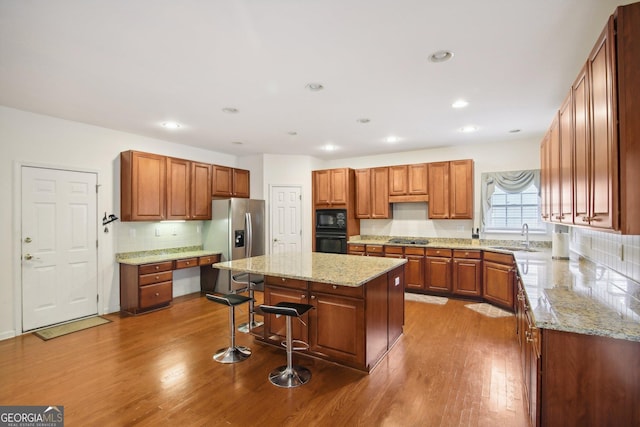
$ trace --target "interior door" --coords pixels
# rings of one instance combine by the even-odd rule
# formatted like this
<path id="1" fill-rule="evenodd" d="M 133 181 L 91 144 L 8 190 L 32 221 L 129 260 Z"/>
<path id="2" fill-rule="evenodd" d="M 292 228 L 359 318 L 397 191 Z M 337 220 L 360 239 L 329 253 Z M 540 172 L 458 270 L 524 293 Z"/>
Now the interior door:
<path id="1" fill-rule="evenodd" d="M 96 194 L 97 174 L 90 173 L 23 166 L 21 171 L 22 181 L 22 217 L 21 221 L 22 277 L 22 329 L 26 331 L 90 315 L 97 314 L 97 198 Z"/>
<path id="2" fill-rule="evenodd" d="M 285 252 L 298 252 L 302 250 L 301 207 L 301 188 L 296 186 L 271 186 L 270 207 L 271 253 L 275 254 Z"/>

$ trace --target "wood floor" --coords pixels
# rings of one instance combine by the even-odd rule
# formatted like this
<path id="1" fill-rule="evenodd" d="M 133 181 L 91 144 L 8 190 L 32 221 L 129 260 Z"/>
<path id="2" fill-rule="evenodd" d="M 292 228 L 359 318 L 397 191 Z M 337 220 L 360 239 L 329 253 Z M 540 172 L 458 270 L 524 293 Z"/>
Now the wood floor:
<path id="1" fill-rule="evenodd" d="M 197 295 L 178 298 L 170 309 L 136 317 L 107 316 L 114 322 L 47 341 L 29 334 L 0 342 L 0 405 L 64 405 L 67 426 L 187 425 L 192 426 L 333 426 L 527 426 L 522 393 L 522 376 L 514 330 L 515 318 L 490 318 L 464 307 L 469 302 L 450 300 L 443 306 L 407 300 L 405 334 L 370 375 L 315 359 L 294 356 L 294 361 L 310 368 L 313 376 L 308 384 L 294 389 L 281 389 L 269 383 L 267 376 L 272 369 L 285 363 L 285 351 L 256 343 L 249 335 L 237 334 L 237 343 L 251 347 L 254 353 L 247 361 L 232 365 L 222 365 L 212 360 L 212 353 L 228 344 L 228 310 Z M 238 323 L 245 320 L 246 312 L 238 312 Z"/>

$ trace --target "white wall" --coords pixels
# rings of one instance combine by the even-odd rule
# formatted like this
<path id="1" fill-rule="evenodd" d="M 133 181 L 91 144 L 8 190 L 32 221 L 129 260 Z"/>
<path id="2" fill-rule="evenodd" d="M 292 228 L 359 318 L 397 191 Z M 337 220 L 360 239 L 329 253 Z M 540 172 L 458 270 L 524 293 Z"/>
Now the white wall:
<path id="1" fill-rule="evenodd" d="M 119 152 L 132 149 L 229 166 L 237 166 L 235 156 L 209 151 L 126 133 L 21 111 L 0 106 L 0 198 L 5 202 L 0 205 L 0 296 L 0 340 L 21 333 L 20 319 L 13 304 L 20 306 L 19 284 L 20 280 L 20 193 L 17 164 L 24 163 L 66 168 L 97 171 L 100 188 L 98 199 L 98 211 L 101 219 L 104 212 L 119 214 Z M 115 256 L 118 242 L 124 248 L 141 247 L 150 242 L 159 246 L 174 245 L 179 241 L 186 242 L 198 241 L 197 237 L 181 235 L 165 238 L 162 243 L 150 240 L 147 223 L 122 223 L 118 222 L 112 224 L 110 233 L 103 233 L 103 226 L 98 226 L 98 284 L 101 297 L 100 312 L 111 312 L 119 310 L 119 277 Z M 136 238 L 129 238 L 129 229 L 136 229 Z"/>

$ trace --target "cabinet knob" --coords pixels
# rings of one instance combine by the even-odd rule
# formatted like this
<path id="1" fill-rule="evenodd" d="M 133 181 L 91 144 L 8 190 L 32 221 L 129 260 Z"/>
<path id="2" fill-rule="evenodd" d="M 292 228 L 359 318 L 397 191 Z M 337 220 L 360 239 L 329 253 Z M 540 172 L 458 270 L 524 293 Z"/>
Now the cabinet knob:
<path id="1" fill-rule="evenodd" d="M 332 287 L 335 291 L 337 289 L 337 285 L 333 285 Z"/>
<path id="2" fill-rule="evenodd" d="M 287 280 L 285 278 L 281 278 L 282 282 L 285 282 Z"/>
<path id="3" fill-rule="evenodd" d="M 155 296 L 159 296 L 159 293 L 157 292 L 156 291 Z"/>
<path id="4" fill-rule="evenodd" d="M 301 297 L 301 299 L 306 299 L 306 295 L 304 294 L 302 294 Z M 315 296 L 312 296 L 312 298 L 315 298 Z"/>
<path id="5" fill-rule="evenodd" d="M 465 252 L 465 256 L 468 256 L 469 254 L 469 252 Z"/>
<path id="6" fill-rule="evenodd" d="M 155 279 L 158 280 L 159 278 L 159 276 L 155 276 Z"/>
<path id="7" fill-rule="evenodd" d="M 155 266 L 155 269 L 158 270 L 159 270 L 159 266 Z"/>
<path id="8" fill-rule="evenodd" d="M 312 294 L 311 299 L 316 299 L 316 297 L 317 296 L 313 295 Z"/>
<path id="9" fill-rule="evenodd" d="M 189 265 L 191 263 L 188 261 L 187 260 L 186 265 Z"/>

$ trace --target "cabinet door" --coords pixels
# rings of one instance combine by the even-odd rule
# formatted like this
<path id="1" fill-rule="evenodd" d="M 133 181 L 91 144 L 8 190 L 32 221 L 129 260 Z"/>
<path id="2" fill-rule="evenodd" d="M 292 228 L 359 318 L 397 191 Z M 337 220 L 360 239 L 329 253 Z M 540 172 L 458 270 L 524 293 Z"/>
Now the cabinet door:
<path id="1" fill-rule="evenodd" d="M 399 196 L 407 194 L 407 165 L 401 165 L 399 166 L 389 166 L 389 196 Z"/>
<path id="2" fill-rule="evenodd" d="M 541 198 L 541 217 L 543 221 L 549 221 L 551 217 L 550 214 L 550 177 L 549 150 L 549 131 L 544 136 L 541 143 L 540 148 L 541 172 L 540 170 L 541 184 L 540 194 Z"/>
<path id="3" fill-rule="evenodd" d="M 572 88 L 574 112 L 574 120 L 575 124 L 574 131 L 574 205 L 575 223 L 581 225 L 588 225 L 590 212 L 589 207 L 589 166 L 590 146 L 588 98 L 588 89 L 586 65 L 581 71 Z"/>
<path id="4" fill-rule="evenodd" d="M 280 302 L 291 302 L 295 303 L 308 304 L 308 292 L 301 290 L 283 288 L 277 287 L 265 286 L 264 293 L 264 303 L 268 305 L 274 305 Z M 286 338 L 286 316 L 277 317 L 273 314 L 265 314 L 264 321 L 265 339 L 279 342 Z M 292 327 L 292 335 L 294 339 L 308 342 L 308 327 L 293 318 Z M 301 318 L 307 326 L 309 323 L 309 313 L 307 313 Z"/>
<path id="5" fill-rule="evenodd" d="M 167 178 L 167 202 L 166 200 L 167 212 L 166 219 L 171 220 L 181 220 L 190 219 L 191 193 L 191 165 L 189 161 L 181 159 L 166 158 Z"/>
<path id="6" fill-rule="evenodd" d="M 388 274 L 388 349 L 402 335 L 404 322 L 404 269 L 401 266 Z"/>
<path id="7" fill-rule="evenodd" d="M 449 166 L 450 184 L 449 218 L 454 219 L 473 219 L 473 160 L 460 160 L 458 161 L 451 161 Z"/>
<path id="8" fill-rule="evenodd" d="M 573 104 L 572 93 L 570 92 L 559 110 L 559 136 L 560 150 L 559 177 L 560 199 L 560 223 L 573 224 L 573 154 L 574 150 L 573 113 Z"/>
<path id="9" fill-rule="evenodd" d="M 453 259 L 453 293 L 458 295 L 475 296 L 480 297 L 482 293 L 481 285 L 482 281 L 482 261 L 474 259 Z"/>
<path id="10" fill-rule="evenodd" d="M 330 205 L 330 170 L 321 170 L 319 171 L 313 171 L 312 175 L 313 181 L 314 204 L 318 205 L 323 205 L 327 206 Z"/>
<path id="11" fill-rule="evenodd" d="M 364 300 L 321 293 L 312 293 L 311 298 L 311 303 L 316 309 L 309 312 L 310 318 L 309 326 L 310 332 L 310 351 L 322 354 L 332 358 L 350 363 L 361 364 L 365 363 L 365 325 Z"/>
<path id="12" fill-rule="evenodd" d="M 233 193 L 233 169 L 229 167 L 214 165 L 212 167 L 212 188 L 213 196 L 218 197 L 232 197 Z"/>
<path id="13" fill-rule="evenodd" d="M 240 198 L 250 198 L 250 173 L 248 170 L 240 169 L 233 169 L 232 174 L 233 174 L 232 187 L 233 196 Z"/>
<path id="14" fill-rule="evenodd" d="M 406 283 L 405 285 L 407 289 L 417 289 L 424 290 L 425 270 L 425 257 L 417 255 L 407 255 L 406 257 L 407 261 L 405 269 L 406 279 Z"/>
<path id="15" fill-rule="evenodd" d="M 559 129 L 558 116 L 555 115 L 549 130 L 549 161 L 550 167 L 549 171 L 550 187 L 550 218 L 552 222 L 561 222 L 561 198 L 560 186 L 561 180 L 560 171 L 561 167 L 560 158 L 560 146 Z"/>
<path id="16" fill-rule="evenodd" d="M 408 171 L 407 169 L 408 179 L 408 184 L 407 193 L 410 195 L 424 195 L 428 194 L 427 181 L 428 183 L 427 170 L 427 166 L 426 162 L 421 164 L 414 164 L 408 165 Z"/>
<path id="17" fill-rule="evenodd" d="M 371 203 L 372 195 L 370 190 L 371 188 L 371 169 L 360 169 L 355 171 L 356 195 L 356 218 L 371 218 Z"/>
<path id="18" fill-rule="evenodd" d="M 373 219 L 386 219 L 391 217 L 391 212 L 389 200 L 389 172 L 387 167 L 372 168 L 370 177 L 371 191 L 370 190 L 371 198 L 371 213 L 370 217 Z"/>
<path id="19" fill-rule="evenodd" d="M 512 311 L 514 310 L 514 279 L 515 275 L 513 265 L 506 265 L 485 261 L 483 271 L 483 295 L 485 299 L 495 304 Z"/>
<path id="20" fill-rule="evenodd" d="M 452 285 L 451 274 L 451 258 L 435 257 L 426 256 L 426 273 L 425 288 L 432 291 L 450 293 Z"/>
<path id="21" fill-rule="evenodd" d="M 331 181 L 330 182 L 330 200 L 331 204 L 340 205 L 346 205 L 348 202 L 348 186 L 349 170 L 345 168 L 343 169 L 332 169 L 330 172 Z"/>
<path id="22" fill-rule="evenodd" d="M 212 169 L 210 164 L 191 162 L 191 204 L 190 209 L 191 219 L 198 220 L 211 220 L 211 203 L 212 199 L 211 182 L 212 180 L 211 175 Z"/>
<path id="23" fill-rule="evenodd" d="M 614 201 L 617 196 L 617 188 L 613 186 L 618 173 L 617 166 L 618 156 L 615 107 L 613 98 L 614 58 L 613 34 L 608 35 L 608 31 L 612 31 L 613 23 L 610 23 L 600 37 L 597 44 L 588 61 L 589 84 L 591 129 L 591 200 L 590 204 L 591 212 L 589 220 L 592 227 L 611 229 L 619 224 L 614 224 L 615 215 L 613 211 Z"/>
<path id="24" fill-rule="evenodd" d="M 121 174 L 129 176 L 123 176 L 121 192 L 124 220 L 152 221 L 165 219 L 166 169 L 166 160 L 164 156 L 140 152 L 126 152 L 121 155 L 122 166 Z M 130 207 L 129 213 L 126 208 Z"/>
<path id="25" fill-rule="evenodd" d="M 449 218 L 449 162 L 428 163 L 428 185 L 429 189 L 428 216 L 431 219 L 445 219 Z"/>

